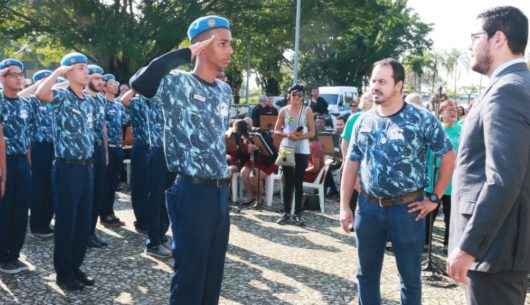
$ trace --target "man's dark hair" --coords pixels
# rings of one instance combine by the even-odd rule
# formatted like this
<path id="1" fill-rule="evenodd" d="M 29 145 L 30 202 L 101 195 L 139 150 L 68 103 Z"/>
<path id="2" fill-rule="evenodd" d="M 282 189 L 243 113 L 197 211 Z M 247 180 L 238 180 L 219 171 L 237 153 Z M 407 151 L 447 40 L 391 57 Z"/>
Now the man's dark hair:
<path id="1" fill-rule="evenodd" d="M 392 68 L 393 72 L 393 78 L 396 85 L 400 81 L 402 81 L 404 85 L 405 77 L 405 70 L 402 64 L 398 61 L 392 58 L 386 58 L 379 61 L 375 62 L 373 66 L 375 67 L 380 65 L 385 66 L 389 66 Z"/>
<path id="2" fill-rule="evenodd" d="M 528 19 L 519 9 L 511 6 L 502 6 L 493 8 L 479 14 L 477 18 L 484 20 L 483 28 L 490 39 L 497 31 L 501 31 L 507 37 L 508 45 L 513 54 L 524 54 L 528 39 Z"/>
<path id="3" fill-rule="evenodd" d="M 349 116 L 349 114 L 344 114 L 339 116 L 338 115 L 337 120 L 341 120 L 345 122 L 348 120 Z"/>

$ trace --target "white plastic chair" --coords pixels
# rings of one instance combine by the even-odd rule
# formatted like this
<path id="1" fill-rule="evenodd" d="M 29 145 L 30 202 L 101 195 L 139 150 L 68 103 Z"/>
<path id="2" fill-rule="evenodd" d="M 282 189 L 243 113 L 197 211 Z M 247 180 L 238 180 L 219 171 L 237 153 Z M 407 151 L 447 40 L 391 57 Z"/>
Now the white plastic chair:
<path id="1" fill-rule="evenodd" d="M 237 202 L 239 199 L 240 189 L 241 191 L 240 182 L 240 173 L 238 172 L 236 172 L 232 174 L 231 179 L 231 188 L 232 198 L 232 202 Z"/>
<path id="2" fill-rule="evenodd" d="M 324 165 L 313 182 L 304 182 L 303 185 L 304 188 L 315 189 L 318 191 L 319 199 L 319 203 L 321 212 L 324 213 L 325 197 L 325 181 L 329 168 L 330 164 L 332 163 L 332 159 L 327 159 Z M 292 209 L 291 213 L 294 213 L 294 195 L 293 200 Z"/>
<path id="3" fill-rule="evenodd" d="M 272 206 L 273 197 L 274 193 L 274 185 L 276 181 L 280 181 L 280 198 L 284 198 L 282 197 L 283 191 L 283 186 L 281 182 L 282 176 L 282 174 L 281 169 L 278 169 L 278 174 L 274 173 L 270 175 L 268 175 L 265 179 L 265 201 L 267 206 L 270 207 Z"/>
<path id="4" fill-rule="evenodd" d="M 131 159 L 124 159 L 123 162 L 124 165 L 125 163 L 126 175 L 126 179 L 127 185 L 130 185 L 131 181 Z"/>

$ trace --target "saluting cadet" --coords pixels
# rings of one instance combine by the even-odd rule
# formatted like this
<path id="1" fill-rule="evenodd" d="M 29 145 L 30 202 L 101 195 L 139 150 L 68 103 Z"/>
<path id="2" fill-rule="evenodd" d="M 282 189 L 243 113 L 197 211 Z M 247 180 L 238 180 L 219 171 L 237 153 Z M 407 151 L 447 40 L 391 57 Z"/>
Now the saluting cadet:
<path id="1" fill-rule="evenodd" d="M 149 142 L 149 136 L 147 124 L 149 112 L 149 105 L 144 97 L 137 95 L 136 97 L 134 90 L 128 90 L 121 98 L 122 102 L 126 108 L 133 128 L 133 143 L 131 155 L 131 201 L 133 210 L 136 220 L 134 224 L 136 231 L 143 234 L 147 232 L 147 225 L 145 215 L 147 206 L 148 182 L 147 178 L 148 168 L 148 156 L 150 147 Z"/>
<path id="2" fill-rule="evenodd" d="M 190 47 L 172 51 L 155 59 L 146 67 L 139 70 L 131 80 L 132 88 L 162 107 L 164 118 L 164 148 L 167 165 L 170 171 L 178 173 L 175 184 L 165 193 L 174 241 L 172 247 L 175 264 L 175 272 L 172 282 L 170 304 L 209 305 L 218 304 L 229 232 L 228 193 L 229 176 L 224 139 L 224 134 L 228 127 L 228 110 L 233 98 L 230 86 L 224 82 L 216 79 L 217 75 L 228 66 L 232 53 L 230 24 L 227 19 L 216 16 L 206 16 L 195 20 L 188 29 L 188 36 L 192 43 Z M 196 58 L 195 70 L 191 73 L 177 70 L 170 71 L 182 64 L 190 62 L 192 58 Z"/>
<path id="3" fill-rule="evenodd" d="M 24 88 L 24 64 L 16 59 L 5 59 L 0 64 L 1 75 L 4 91 L 0 101 L 0 121 L 3 125 L 4 137 L 6 145 L 7 163 L 6 192 L 0 203 L 0 271 L 5 273 L 14 274 L 28 269 L 26 265 L 19 260 L 20 251 L 24 243 L 28 218 L 28 212 L 30 201 L 31 180 L 30 167 L 30 149 L 32 125 L 34 121 L 34 115 L 30 100 L 24 97 L 20 97 L 18 93 Z"/>
<path id="4" fill-rule="evenodd" d="M 100 66 L 94 64 L 88 65 L 89 77 L 89 82 L 87 91 L 92 98 L 95 113 L 94 120 L 94 192 L 93 199 L 92 220 L 88 247 L 101 248 L 109 244 L 96 234 L 96 226 L 98 217 L 101 217 L 105 201 L 106 178 L 107 162 L 108 158 L 107 153 L 107 139 L 106 128 L 105 111 L 106 101 L 104 95 L 102 94 L 104 85 L 103 77 L 104 71 Z"/>
<path id="5" fill-rule="evenodd" d="M 93 172 L 94 140 L 94 121 L 95 113 L 91 96 L 84 94 L 84 89 L 89 81 L 86 55 L 78 53 L 70 53 L 62 58 L 60 67 L 56 70 L 38 86 L 36 93 L 37 98 L 44 102 L 50 102 L 54 105 L 55 123 L 55 140 L 54 144 L 55 158 L 53 177 L 57 194 L 55 210 L 56 217 L 55 231 L 54 265 L 57 275 L 56 282 L 62 289 L 71 291 L 80 290 L 85 286 L 94 285 L 94 280 L 88 277 L 80 268 L 84 259 L 92 221 L 92 196 L 94 183 Z M 59 76 L 66 76 L 68 82 L 68 88 L 62 89 L 51 89 Z"/>
<path id="6" fill-rule="evenodd" d="M 30 223 L 31 235 L 41 239 L 45 239 L 53 237 L 53 231 L 50 227 L 51 221 L 53 217 L 53 198 L 52 175 L 52 166 L 54 157 L 53 144 L 53 108 L 51 104 L 42 104 L 35 96 L 31 96 L 31 101 L 35 117 L 35 121 L 31 146 L 32 155 L 31 162 L 32 183 Z M 51 75 L 52 71 L 48 70 L 40 70 L 35 73 L 32 78 L 34 84 Z"/>
<path id="7" fill-rule="evenodd" d="M 123 144 L 123 127 L 127 124 L 129 119 L 124 106 L 120 100 L 115 98 L 117 91 L 118 85 L 113 75 L 107 74 L 103 76 L 106 83 L 106 94 L 105 117 L 108 135 L 108 149 L 109 163 L 107 169 L 107 173 L 105 181 L 106 187 L 103 208 L 101 214 L 101 221 L 103 225 L 111 227 L 123 226 L 124 224 L 120 219 L 115 216 L 114 209 L 115 193 L 119 185 L 124 157 Z"/>

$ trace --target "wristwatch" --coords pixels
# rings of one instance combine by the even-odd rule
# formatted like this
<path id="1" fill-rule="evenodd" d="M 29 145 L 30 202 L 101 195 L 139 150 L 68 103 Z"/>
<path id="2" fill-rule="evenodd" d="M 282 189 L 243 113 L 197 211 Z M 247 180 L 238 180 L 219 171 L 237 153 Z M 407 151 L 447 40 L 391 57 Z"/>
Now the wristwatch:
<path id="1" fill-rule="evenodd" d="M 438 194 L 433 193 L 429 195 L 429 200 L 434 203 L 439 204 L 440 204 L 440 200 L 438 196 L 436 195 Z"/>

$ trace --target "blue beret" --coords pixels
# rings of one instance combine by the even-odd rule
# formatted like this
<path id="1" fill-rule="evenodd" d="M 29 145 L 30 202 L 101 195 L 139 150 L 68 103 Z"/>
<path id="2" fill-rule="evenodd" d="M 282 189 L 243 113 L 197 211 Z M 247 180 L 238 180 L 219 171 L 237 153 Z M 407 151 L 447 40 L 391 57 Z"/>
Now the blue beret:
<path id="1" fill-rule="evenodd" d="M 88 58 L 83 54 L 75 52 L 66 55 L 62 58 L 61 62 L 61 66 L 71 66 L 75 64 L 77 64 L 84 63 L 84 64 L 88 63 Z"/>
<path id="2" fill-rule="evenodd" d="M 40 70 L 36 72 L 35 72 L 32 77 L 33 82 L 36 82 L 49 76 L 52 74 L 52 71 L 48 70 Z"/>
<path id="3" fill-rule="evenodd" d="M 0 69 L 3 69 L 12 66 L 17 66 L 22 70 L 24 70 L 24 64 L 20 61 L 16 59 L 10 58 L 6 59 L 5 59 L 0 62 Z"/>
<path id="4" fill-rule="evenodd" d="M 103 80 L 107 82 L 107 81 L 112 80 L 116 80 L 115 76 L 112 74 L 106 74 L 104 75 L 103 76 Z"/>
<path id="5" fill-rule="evenodd" d="M 192 40 L 200 34 L 209 30 L 217 28 L 224 28 L 230 30 L 230 23 L 228 19 L 218 16 L 213 15 L 201 17 L 192 22 L 188 28 L 187 33 L 189 40 Z"/>
<path id="6" fill-rule="evenodd" d="M 88 65 L 89 75 L 95 74 L 99 74 L 103 75 L 104 73 L 104 72 L 103 68 L 98 65 L 93 64 L 89 64 L 91 65 Z"/>

